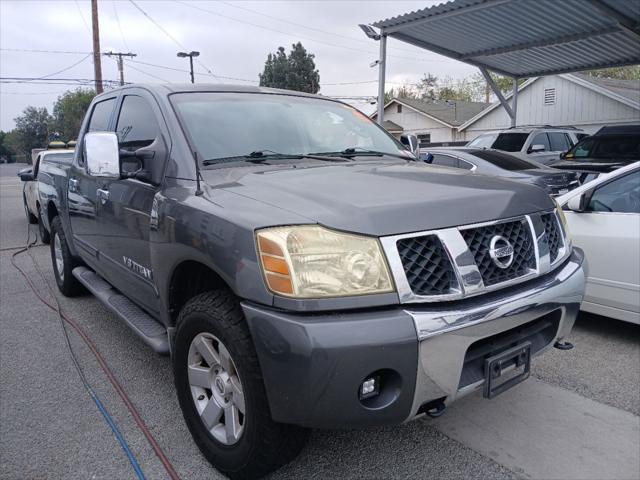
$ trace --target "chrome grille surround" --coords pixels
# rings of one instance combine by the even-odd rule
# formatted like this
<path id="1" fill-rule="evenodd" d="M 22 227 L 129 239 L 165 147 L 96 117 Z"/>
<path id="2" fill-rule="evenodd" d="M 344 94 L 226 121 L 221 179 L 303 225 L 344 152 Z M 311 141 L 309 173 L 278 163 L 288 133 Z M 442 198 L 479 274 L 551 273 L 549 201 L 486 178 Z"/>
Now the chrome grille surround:
<path id="1" fill-rule="evenodd" d="M 559 265 L 569 256 L 571 249 L 564 230 L 555 210 L 469 225 L 384 237 L 380 238 L 396 285 L 400 303 L 421 303 L 457 300 L 496 290 L 517 284 L 547 273 Z M 510 222 L 521 222 L 526 229 L 533 243 L 534 259 L 519 276 L 495 283 L 486 285 L 473 253 L 463 235 L 465 231 L 504 224 Z M 416 293 L 407 276 L 406 258 L 404 264 L 397 244 L 406 239 L 437 236 L 445 250 L 455 276 L 451 280 L 447 293 L 429 294 Z M 552 263 L 547 230 L 548 218 L 553 218 L 557 227 L 561 243 L 556 257 Z M 543 215 L 551 216 L 543 219 Z"/>

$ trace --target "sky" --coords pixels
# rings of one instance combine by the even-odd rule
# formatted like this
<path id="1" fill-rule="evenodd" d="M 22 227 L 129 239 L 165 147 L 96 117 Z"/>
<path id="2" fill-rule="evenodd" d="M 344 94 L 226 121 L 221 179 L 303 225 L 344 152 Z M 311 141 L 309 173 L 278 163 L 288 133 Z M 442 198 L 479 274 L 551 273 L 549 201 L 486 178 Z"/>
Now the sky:
<path id="1" fill-rule="evenodd" d="M 178 58 L 175 53 L 182 50 L 202 52 L 195 66 L 196 82 L 219 83 L 256 84 L 268 54 L 283 45 L 287 50 L 299 40 L 309 52 L 314 54 L 321 81 L 321 94 L 332 96 L 376 96 L 378 68 L 369 66 L 378 58 L 378 43 L 367 38 L 357 26 L 442 3 L 438 0 L 408 1 L 283 1 L 127 0 L 98 0 L 101 51 L 135 52 L 138 56 L 124 64 L 125 81 L 146 83 L 189 82 L 188 59 Z M 90 0 L 0 0 L 0 77 L 63 79 L 93 79 Z M 476 68 L 389 38 L 388 45 L 387 88 L 418 80 L 427 72 L 442 77 L 462 78 L 476 73 Z M 57 97 L 76 86 L 30 82 L 6 83 L 0 83 L 0 131 L 14 128 L 14 118 L 30 105 L 51 109 Z M 109 80 L 119 79 L 115 59 L 102 57 L 103 78 Z M 368 114 L 376 108 L 363 100 L 354 104 Z"/>

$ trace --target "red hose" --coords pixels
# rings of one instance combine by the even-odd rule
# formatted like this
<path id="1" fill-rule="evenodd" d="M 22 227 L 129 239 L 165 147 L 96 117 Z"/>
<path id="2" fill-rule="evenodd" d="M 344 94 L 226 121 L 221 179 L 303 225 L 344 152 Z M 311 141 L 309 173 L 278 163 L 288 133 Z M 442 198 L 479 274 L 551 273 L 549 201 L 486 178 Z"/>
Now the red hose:
<path id="1" fill-rule="evenodd" d="M 111 370 L 106 361 L 96 346 L 80 325 L 60 311 L 54 306 L 41 296 L 36 287 L 29 278 L 25 271 L 20 268 L 15 262 L 15 257 L 29 249 L 30 245 L 12 254 L 11 259 L 12 265 L 20 272 L 27 282 L 30 288 L 40 301 L 52 310 L 58 312 L 63 319 L 75 330 L 94 355 L 100 366 L 133 417 L 136 423 L 146 438 L 172 480 L 180 480 L 180 477 L 168 459 L 148 428 L 124 389 Z M 32 259 L 34 265 L 40 274 L 43 280 L 46 282 L 35 261 Z"/>

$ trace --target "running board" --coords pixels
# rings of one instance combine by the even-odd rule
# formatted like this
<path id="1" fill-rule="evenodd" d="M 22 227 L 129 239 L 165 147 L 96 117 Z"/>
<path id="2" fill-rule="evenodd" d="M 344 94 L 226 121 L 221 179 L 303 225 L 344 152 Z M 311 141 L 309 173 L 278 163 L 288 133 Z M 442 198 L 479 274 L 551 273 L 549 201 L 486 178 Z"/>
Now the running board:
<path id="1" fill-rule="evenodd" d="M 148 345 L 158 354 L 169 355 L 169 342 L 166 328 L 141 309 L 130 300 L 116 290 L 100 276 L 93 271 L 85 267 L 80 266 L 73 269 L 72 273 L 92 294 L 121 319 Z"/>

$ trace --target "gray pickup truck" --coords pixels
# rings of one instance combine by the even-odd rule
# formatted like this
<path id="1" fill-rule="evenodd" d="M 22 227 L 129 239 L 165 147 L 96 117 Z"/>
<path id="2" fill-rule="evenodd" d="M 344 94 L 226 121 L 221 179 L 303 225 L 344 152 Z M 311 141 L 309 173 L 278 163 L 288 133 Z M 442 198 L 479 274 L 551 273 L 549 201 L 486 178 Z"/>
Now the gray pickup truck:
<path id="1" fill-rule="evenodd" d="M 552 345 L 564 349 L 583 297 L 585 277 L 583 252 L 571 245 L 562 213 L 542 188 L 426 164 L 358 110 L 334 100 L 301 93 L 257 88 L 207 85 L 131 85 L 96 96 L 83 123 L 72 165 L 40 190 L 49 192 L 43 207 L 45 226 L 51 233 L 51 254 L 56 281 L 63 295 L 74 295 L 88 289 L 157 353 L 172 355 L 176 390 L 185 420 L 202 454 L 220 471 L 233 478 L 256 478 L 278 468 L 298 455 L 311 428 L 348 428 L 402 423 L 424 414 L 438 417 L 453 400 L 479 389 L 489 399 L 528 377 L 532 358 Z"/>

